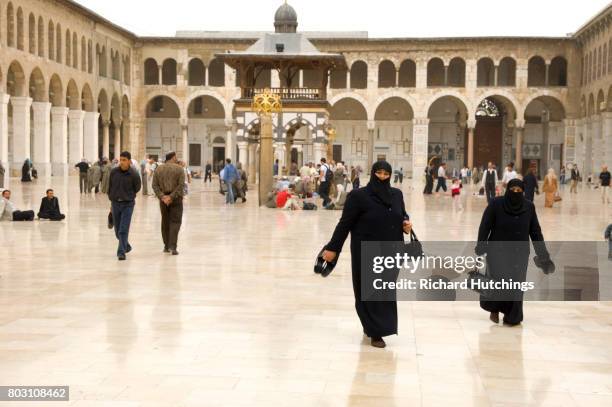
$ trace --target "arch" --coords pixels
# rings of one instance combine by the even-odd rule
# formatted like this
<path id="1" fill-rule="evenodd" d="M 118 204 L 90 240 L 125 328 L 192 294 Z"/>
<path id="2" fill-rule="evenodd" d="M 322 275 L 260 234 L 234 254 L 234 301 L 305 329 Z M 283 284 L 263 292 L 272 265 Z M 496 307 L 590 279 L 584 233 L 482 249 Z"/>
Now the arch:
<path id="1" fill-rule="evenodd" d="M 396 87 L 396 70 L 395 66 L 393 62 L 389 60 L 383 60 L 378 67 L 378 88 L 389 88 Z"/>
<path id="2" fill-rule="evenodd" d="M 110 118 L 110 107 L 107 94 L 105 90 L 101 89 L 98 95 L 97 104 L 97 110 L 100 114 L 100 119 L 105 120 L 109 120 Z"/>
<path id="3" fill-rule="evenodd" d="M 459 57 L 454 57 L 450 62 L 448 68 L 448 81 L 447 86 L 456 87 L 465 87 L 466 67 L 465 61 Z"/>
<path id="4" fill-rule="evenodd" d="M 147 58 L 144 63 L 144 79 L 145 85 L 159 85 L 159 68 L 156 60 L 152 58 Z"/>
<path id="5" fill-rule="evenodd" d="M 111 103 L 111 108 L 110 117 L 113 122 L 116 126 L 120 124 L 122 119 L 121 106 L 121 100 L 118 94 L 116 92 L 112 94 Z"/>
<path id="6" fill-rule="evenodd" d="M 485 57 L 478 60 L 477 65 L 477 86 L 484 87 L 495 86 L 495 69 L 494 64 L 492 59 L 488 57 Z"/>
<path id="7" fill-rule="evenodd" d="M 468 112 L 471 111 L 469 103 L 462 97 L 457 94 L 446 93 L 438 96 L 428 105 L 427 112 L 427 117 L 431 118 L 433 112 L 439 107 L 445 104 L 451 103 L 455 105 L 456 108 L 459 115 L 456 119 L 460 122 L 466 122 L 468 118 Z"/>
<path id="8" fill-rule="evenodd" d="M 21 7 L 19 7 L 17 11 L 17 16 L 16 14 L 17 22 L 17 47 L 20 51 L 25 49 L 24 44 L 24 22 L 23 11 Z"/>
<path id="9" fill-rule="evenodd" d="M 208 96 L 216 100 L 223 108 L 224 113 L 226 119 L 231 119 L 232 115 L 233 101 L 226 102 L 222 95 L 215 91 L 211 90 L 203 89 L 199 89 L 198 91 L 191 93 L 187 99 L 186 103 L 181 107 L 181 112 L 187 112 L 189 107 L 193 101 L 197 98 L 204 96 Z M 179 103 L 178 99 L 174 100 Z M 182 114 L 181 117 L 185 117 Z"/>
<path id="10" fill-rule="evenodd" d="M 511 57 L 503 57 L 499 64 L 498 73 L 498 79 L 497 86 L 516 86 L 516 61 Z"/>
<path id="11" fill-rule="evenodd" d="M 359 94 L 354 92 L 343 92 L 336 95 L 329 100 L 329 105 L 332 106 L 341 100 L 346 98 L 353 99 L 357 100 L 366 110 L 368 120 L 372 120 L 374 115 L 370 105 L 366 99 Z M 389 96 L 395 95 L 396 92 L 390 92 L 386 94 L 386 97 L 391 97 Z M 377 102 L 381 102 L 385 97 L 380 97 Z"/>
<path id="12" fill-rule="evenodd" d="M 427 64 L 427 87 L 435 87 L 444 86 L 444 62 L 439 58 L 436 57 L 429 60 Z"/>
<path id="13" fill-rule="evenodd" d="M 559 122 L 566 118 L 566 110 L 562 102 L 553 96 L 543 95 L 539 95 L 530 99 L 525 105 L 523 116 L 526 122 L 540 122 L 543 114 L 546 113 L 549 121 Z"/>
<path id="14" fill-rule="evenodd" d="M 45 29 L 44 22 L 41 16 L 39 16 L 38 19 L 37 35 L 38 41 L 38 56 L 44 58 L 45 54 L 45 44 L 44 35 Z"/>
<path id="15" fill-rule="evenodd" d="M 545 75 L 546 67 L 545 62 L 543 58 L 539 56 L 534 56 L 529 59 L 528 64 L 528 86 L 532 87 L 541 86 L 545 86 Z"/>
<path id="16" fill-rule="evenodd" d="M 511 92 L 507 92 L 503 90 L 496 90 L 488 92 L 480 96 L 480 103 L 472 108 L 474 108 L 472 117 L 476 116 L 476 112 L 482 100 L 487 99 L 492 99 L 497 105 L 501 105 L 503 107 L 509 121 L 513 121 L 518 118 L 519 109 L 521 105 L 515 97 Z"/>
<path id="17" fill-rule="evenodd" d="M 175 98 L 170 96 L 169 94 L 159 93 L 149 98 L 145 108 L 147 118 L 157 117 L 170 118 L 178 118 L 182 117 L 180 106 Z"/>
<path id="18" fill-rule="evenodd" d="M 405 59 L 400 65 L 398 77 L 398 87 L 411 88 L 416 87 L 416 63 L 410 59 Z"/>
<path id="19" fill-rule="evenodd" d="M 29 13 L 28 24 L 28 39 L 29 41 L 28 46 L 28 50 L 31 54 L 36 55 L 37 38 L 36 37 L 36 21 L 35 17 L 33 13 Z"/>
<path id="20" fill-rule="evenodd" d="M 205 66 L 201 59 L 197 58 L 193 58 L 189 61 L 188 68 L 188 86 L 205 86 L 205 82 L 206 70 Z"/>
<path id="21" fill-rule="evenodd" d="M 65 105 L 65 99 L 64 95 L 63 86 L 60 78 L 57 74 L 53 74 L 49 82 L 49 100 L 54 107 L 63 106 Z"/>
<path id="22" fill-rule="evenodd" d="M 162 62 L 162 85 L 177 85 L 177 64 L 175 59 L 168 58 Z"/>
<path id="23" fill-rule="evenodd" d="M 71 60 L 72 62 L 71 42 L 72 44 L 71 38 L 72 40 L 71 34 L 69 29 L 67 29 L 65 35 L 65 64 L 70 67 L 72 65 Z"/>
<path id="24" fill-rule="evenodd" d="M 93 94 L 89 85 L 89 84 L 86 83 L 83 87 L 81 94 L 81 109 L 88 112 L 94 112 L 94 103 Z"/>
<path id="25" fill-rule="evenodd" d="M 217 58 L 210 61 L 208 68 L 209 86 L 220 87 L 225 86 L 225 65 L 223 61 Z"/>
<path id="26" fill-rule="evenodd" d="M 48 24 L 48 56 L 49 60 L 54 60 L 55 58 L 55 25 L 51 19 Z"/>
<path id="27" fill-rule="evenodd" d="M 201 95 L 191 99 L 187 107 L 187 114 L 189 118 L 214 119 L 225 119 L 226 114 L 225 113 L 226 109 L 221 101 L 215 97 L 210 95 Z"/>
<path id="28" fill-rule="evenodd" d="M 565 58 L 560 56 L 556 56 L 558 57 L 553 58 L 551 62 L 549 67 L 548 84 L 550 86 L 567 86 L 567 62 Z"/>
<path id="29" fill-rule="evenodd" d="M 7 6 L 6 18 L 7 18 L 6 24 L 7 28 L 7 47 L 15 47 L 15 18 L 13 5 L 10 1 Z"/>
<path id="30" fill-rule="evenodd" d="M 43 75 L 40 69 L 37 67 L 32 70 L 30 76 L 28 85 L 29 95 L 34 101 L 39 102 L 43 102 L 48 100 L 48 91 L 45 85 L 45 80 Z"/>
<path id="31" fill-rule="evenodd" d="M 606 106 L 604 93 L 602 89 L 600 89 L 597 95 L 597 99 L 595 107 L 595 110 L 598 114 L 605 111 L 606 110 Z"/>
<path id="32" fill-rule="evenodd" d="M 330 89 L 347 89 L 347 75 L 348 71 L 346 68 L 340 69 L 336 68 L 332 68 L 330 72 Z"/>
<path id="33" fill-rule="evenodd" d="M 368 113 L 364 104 L 355 98 L 351 97 L 343 97 L 335 102 L 330 109 L 330 120 L 368 120 Z"/>
<path id="34" fill-rule="evenodd" d="M 9 66 L 7 73 L 7 84 L 6 89 L 8 94 L 12 96 L 26 96 L 26 89 L 25 76 L 24 71 L 21 65 L 17 61 L 13 61 Z"/>
<path id="35" fill-rule="evenodd" d="M 66 97 L 65 106 L 73 110 L 79 110 L 81 105 L 80 96 L 77 86 L 74 80 L 70 79 L 67 86 L 66 93 Z"/>
<path id="36" fill-rule="evenodd" d="M 404 98 L 397 96 L 394 96 L 387 98 L 378 104 L 375 111 L 374 118 L 377 121 L 389 121 L 394 120 L 409 121 L 414 118 L 414 111 L 410 103 Z"/>
<path id="37" fill-rule="evenodd" d="M 350 72 L 350 89 L 367 89 L 368 72 L 368 68 L 367 63 L 361 60 L 357 60 L 351 65 Z"/>
<path id="38" fill-rule="evenodd" d="M 55 61 L 59 63 L 62 63 L 62 33 L 61 24 L 58 22 L 56 25 L 56 50 Z"/>

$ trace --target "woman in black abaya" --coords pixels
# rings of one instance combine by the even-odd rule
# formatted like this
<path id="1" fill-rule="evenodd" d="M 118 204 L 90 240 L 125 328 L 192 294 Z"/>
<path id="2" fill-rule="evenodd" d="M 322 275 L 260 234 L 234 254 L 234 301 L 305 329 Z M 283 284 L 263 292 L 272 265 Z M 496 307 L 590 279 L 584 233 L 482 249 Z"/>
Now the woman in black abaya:
<path id="1" fill-rule="evenodd" d="M 525 199 L 524 194 L 525 187 L 523 181 L 519 179 L 513 179 L 507 185 L 505 196 L 494 198 L 486 208 L 479 228 L 476 254 L 480 255 L 487 254 L 487 275 L 496 281 L 509 280 L 525 282 L 530 252 L 529 238 L 533 241 L 537 255 L 545 266 L 552 265 L 549 254 L 544 244 L 544 240 L 533 203 Z M 480 304 L 483 309 L 490 312 L 490 319 L 498 324 L 500 311 L 504 316 L 503 323 L 511 326 L 520 324 L 523 319 L 522 302 L 522 291 L 505 292 L 495 292 L 492 297 L 487 295 L 481 296 Z"/>
<path id="2" fill-rule="evenodd" d="M 32 166 L 30 159 L 26 159 L 22 167 L 22 176 L 21 181 L 24 182 L 30 182 L 32 181 L 30 173 Z"/>
<path id="3" fill-rule="evenodd" d="M 365 241 L 384 241 L 389 242 L 398 241 L 403 242 L 405 233 L 410 233 L 412 225 L 405 210 L 403 196 L 401 190 L 391 187 L 390 178 L 392 171 L 391 165 L 384 161 L 378 161 L 373 165 L 369 183 L 365 188 L 355 189 L 348 194 L 341 218 L 332 236 L 323 253 L 323 258 L 329 262 L 334 260 L 341 250 L 350 231 L 351 235 L 351 251 L 352 277 L 356 311 L 360 319 L 365 334 L 370 337 L 372 346 L 381 348 L 386 346 L 382 337 L 397 334 L 397 301 L 362 301 L 361 296 L 361 243 Z"/>

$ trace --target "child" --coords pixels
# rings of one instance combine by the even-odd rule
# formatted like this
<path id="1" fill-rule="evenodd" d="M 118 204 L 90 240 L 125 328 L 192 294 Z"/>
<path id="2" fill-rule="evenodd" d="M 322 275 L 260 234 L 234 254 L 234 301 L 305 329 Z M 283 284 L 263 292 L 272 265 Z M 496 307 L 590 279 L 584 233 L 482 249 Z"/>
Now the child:
<path id="1" fill-rule="evenodd" d="M 608 259 L 611 260 L 612 260 L 612 223 L 607 226 L 607 227 L 604 234 L 605 239 L 609 240 L 608 241 L 609 252 L 608 253 Z"/>
<path id="2" fill-rule="evenodd" d="M 451 187 L 451 196 L 453 200 L 453 208 L 457 208 L 460 210 L 463 210 L 460 198 L 461 184 L 460 180 L 457 178 L 453 178 L 452 184 Z"/>

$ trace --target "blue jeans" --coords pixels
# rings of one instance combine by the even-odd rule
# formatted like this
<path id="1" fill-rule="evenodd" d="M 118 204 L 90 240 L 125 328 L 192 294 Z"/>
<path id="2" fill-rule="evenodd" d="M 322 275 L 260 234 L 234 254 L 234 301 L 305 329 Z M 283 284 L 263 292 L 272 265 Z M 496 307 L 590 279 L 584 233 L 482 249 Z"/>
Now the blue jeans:
<path id="1" fill-rule="evenodd" d="M 233 183 L 231 182 L 226 182 L 227 190 L 226 199 L 226 203 L 233 204 L 235 203 L 233 191 Z"/>
<path id="2" fill-rule="evenodd" d="M 111 211 L 112 211 L 115 234 L 119 242 L 117 252 L 117 256 L 124 255 L 132 249 L 128 241 L 129 230 L 135 203 L 133 200 L 129 202 L 112 202 Z"/>

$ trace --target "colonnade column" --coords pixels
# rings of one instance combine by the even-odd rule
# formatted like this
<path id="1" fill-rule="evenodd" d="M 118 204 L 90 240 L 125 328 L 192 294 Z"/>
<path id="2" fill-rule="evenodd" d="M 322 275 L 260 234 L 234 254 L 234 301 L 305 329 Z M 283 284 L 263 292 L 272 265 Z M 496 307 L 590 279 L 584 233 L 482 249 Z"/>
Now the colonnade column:
<path id="1" fill-rule="evenodd" d="M 98 121 L 100 113 L 96 112 L 85 112 L 83 122 L 83 155 L 88 161 L 92 162 L 96 161 L 100 158 L 98 150 L 99 132 Z"/>
<path id="2" fill-rule="evenodd" d="M 236 161 L 235 152 L 235 143 L 236 121 L 234 120 L 228 119 L 225 121 L 226 127 L 226 143 L 225 148 L 226 158 L 231 158 L 233 163 Z"/>
<path id="3" fill-rule="evenodd" d="M 609 169 L 612 168 L 612 112 L 603 112 L 602 115 L 602 134 L 604 146 L 604 156 L 603 158 L 604 164 L 608 165 Z"/>
<path id="4" fill-rule="evenodd" d="M 114 142 L 114 157 L 118 159 L 120 155 L 121 151 L 121 124 L 122 123 L 118 122 L 114 124 L 114 132 L 113 136 Z"/>
<path id="5" fill-rule="evenodd" d="M 413 182 L 418 183 L 422 182 L 423 178 L 422 175 L 428 163 L 428 141 L 429 119 L 430 118 L 422 117 L 413 119 L 413 138 L 412 149 L 413 153 L 412 168 L 412 174 Z"/>
<path id="6" fill-rule="evenodd" d="M 468 131 L 468 135 L 467 158 L 467 167 L 471 170 L 474 166 L 474 135 L 476 120 L 471 119 L 467 121 Z"/>
<path id="7" fill-rule="evenodd" d="M 560 163 L 564 166 L 568 163 L 574 163 L 576 160 L 576 150 L 575 146 L 576 138 L 576 120 L 572 119 L 565 119 L 564 122 L 564 149 L 563 156 L 564 162 Z"/>
<path id="8" fill-rule="evenodd" d="M 85 112 L 80 110 L 70 110 L 68 113 L 68 129 L 69 135 L 68 158 L 68 163 L 73 165 L 79 162 L 84 156 L 84 120 Z"/>
<path id="9" fill-rule="evenodd" d="M 239 154 L 237 158 L 237 163 L 241 163 L 244 169 L 245 169 L 248 164 L 248 142 L 244 141 L 241 141 L 237 143 L 237 145 L 239 150 Z"/>
<path id="10" fill-rule="evenodd" d="M 32 102 L 33 123 L 34 127 L 33 132 L 33 144 L 31 147 L 31 158 L 39 176 L 44 177 L 51 175 L 51 115 L 51 103 L 47 102 Z M 29 138 L 29 134 L 25 137 Z"/>
<path id="11" fill-rule="evenodd" d="M 257 144 L 252 142 L 248 147 L 249 151 L 248 158 L 248 182 L 252 184 L 256 183 L 256 164 Z"/>
<path id="12" fill-rule="evenodd" d="M 11 165 L 12 173 L 16 176 L 21 174 L 21 170 L 25 159 L 30 158 L 31 154 L 30 143 L 30 109 L 32 102 L 31 97 L 11 97 L 10 100 L 12 108 L 12 123 L 13 157 Z"/>
<path id="13" fill-rule="evenodd" d="M 107 119 L 103 119 L 102 122 L 103 127 L 102 142 L 102 156 L 106 157 L 110 159 L 109 151 L 110 147 L 110 141 L 109 130 L 110 120 Z M 118 159 L 120 157 L 114 157 Z"/>
<path id="14" fill-rule="evenodd" d="M 182 119 L 180 120 L 181 132 L 181 139 L 182 159 L 186 164 L 188 167 L 189 163 L 189 159 L 188 154 L 189 156 L 188 147 L 188 120 L 186 119 Z"/>
<path id="15" fill-rule="evenodd" d="M 260 155 L 259 178 L 259 205 L 262 206 L 266 203 L 267 195 L 272 189 L 273 183 L 273 134 L 272 115 L 264 113 L 260 115 Z"/>
<path id="16" fill-rule="evenodd" d="M 525 123 L 524 120 L 515 120 L 515 130 L 517 138 L 516 137 L 515 160 L 515 168 L 518 174 L 522 169 L 522 151 L 523 147 L 524 127 Z M 544 148 L 547 149 L 547 147 Z"/>
<path id="17" fill-rule="evenodd" d="M 366 170 L 368 175 L 372 167 L 374 160 L 374 140 L 375 126 L 376 122 L 372 120 L 368 120 L 367 122 L 368 134 L 367 147 L 368 155 L 367 166 Z"/>
<path id="18" fill-rule="evenodd" d="M 8 94 L 0 93 L 0 162 L 5 169 L 4 178 L 0 179 L 0 183 L 4 188 L 8 188 L 10 171 L 8 160 L 8 104 L 10 97 Z"/>
<path id="19" fill-rule="evenodd" d="M 495 65 L 494 68 L 494 86 L 498 86 L 499 67 L 498 65 Z"/>
<path id="20" fill-rule="evenodd" d="M 52 149 L 52 160 L 53 166 L 52 171 L 54 175 L 67 176 L 68 150 L 68 116 L 69 108 L 65 107 L 54 107 L 51 109 L 52 123 L 51 133 Z"/>

